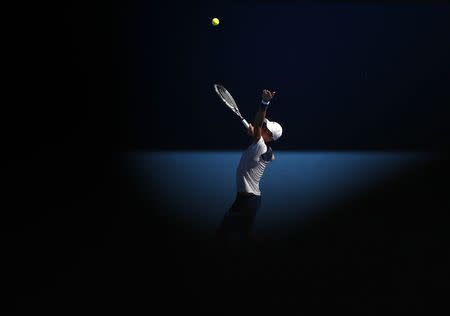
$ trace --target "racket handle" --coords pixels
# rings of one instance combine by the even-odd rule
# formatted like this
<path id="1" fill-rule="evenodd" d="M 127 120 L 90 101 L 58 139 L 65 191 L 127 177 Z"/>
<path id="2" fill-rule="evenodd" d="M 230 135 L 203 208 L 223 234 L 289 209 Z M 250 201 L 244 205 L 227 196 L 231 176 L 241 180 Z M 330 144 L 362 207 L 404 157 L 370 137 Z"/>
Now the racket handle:
<path id="1" fill-rule="evenodd" d="M 249 123 L 244 119 L 242 119 L 242 122 L 246 129 L 248 130 L 249 126 Z"/>

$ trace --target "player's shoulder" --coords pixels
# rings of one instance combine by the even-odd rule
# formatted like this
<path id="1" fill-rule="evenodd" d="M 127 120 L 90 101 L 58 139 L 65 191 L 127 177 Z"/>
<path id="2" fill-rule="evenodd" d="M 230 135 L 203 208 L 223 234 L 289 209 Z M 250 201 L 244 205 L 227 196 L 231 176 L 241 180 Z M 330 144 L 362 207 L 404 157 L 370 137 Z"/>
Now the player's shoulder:
<path id="1" fill-rule="evenodd" d="M 267 146 L 265 142 L 264 141 L 263 137 L 261 137 L 257 140 L 254 140 L 252 144 L 252 146 L 260 152 L 264 153 L 267 149 Z"/>
<path id="2" fill-rule="evenodd" d="M 258 139 L 254 139 L 253 141 L 253 145 L 262 146 L 263 146 L 267 147 L 266 143 L 265 143 L 263 138 L 261 135 Z"/>

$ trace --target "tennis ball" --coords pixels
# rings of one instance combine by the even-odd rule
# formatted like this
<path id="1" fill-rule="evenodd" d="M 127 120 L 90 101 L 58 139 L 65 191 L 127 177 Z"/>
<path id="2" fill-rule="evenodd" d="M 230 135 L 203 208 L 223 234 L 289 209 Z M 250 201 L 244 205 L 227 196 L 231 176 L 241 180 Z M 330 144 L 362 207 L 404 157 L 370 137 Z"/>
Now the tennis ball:
<path id="1" fill-rule="evenodd" d="M 213 26 L 217 26 L 219 23 L 219 19 L 217 18 L 213 18 L 212 20 L 212 24 Z"/>

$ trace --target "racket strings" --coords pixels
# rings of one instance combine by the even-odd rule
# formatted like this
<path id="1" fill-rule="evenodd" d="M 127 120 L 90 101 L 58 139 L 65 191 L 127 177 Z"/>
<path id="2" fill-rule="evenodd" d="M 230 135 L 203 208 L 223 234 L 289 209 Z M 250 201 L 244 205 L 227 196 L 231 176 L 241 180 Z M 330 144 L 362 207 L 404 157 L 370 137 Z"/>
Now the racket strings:
<path id="1" fill-rule="evenodd" d="M 226 100 L 233 108 L 234 109 L 238 112 L 239 112 L 239 110 L 234 100 L 228 93 L 224 93 L 224 97 Z"/>
<path id="2" fill-rule="evenodd" d="M 217 86 L 217 91 L 222 99 L 223 99 L 230 109 L 234 112 L 241 118 L 242 118 L 242 116 L 236 103 L 229 92 L 222 86 L 218 85 Z"/>

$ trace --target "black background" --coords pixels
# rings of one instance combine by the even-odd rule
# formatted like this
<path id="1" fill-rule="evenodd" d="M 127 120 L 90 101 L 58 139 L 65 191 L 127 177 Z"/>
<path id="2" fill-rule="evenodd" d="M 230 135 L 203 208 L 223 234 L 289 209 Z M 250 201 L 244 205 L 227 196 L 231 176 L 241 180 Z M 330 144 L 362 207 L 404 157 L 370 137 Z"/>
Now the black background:
<path id="1" fill-rule="evenodd" d="M 129 36 L 140 4 L 112 2 L 96 3 L 78 1 L 68 4 L 43 3 L 8 7 L 3 40 L 4 89 L 2 107 L 2 260 L 4 264 L 2 287 L 8 294 L 5 308 L 31 311 L 46 310 L 104 311 L 167 308 L 203 308 L 216 311 L 234 307 L 239 302 L 251 308 L 298 308 L 302 306 L 358 308 L 424 308 L 441 306 L 438 294 L 448 289 L 448 236 L 445 225 L 448 221 L 448 161 L 446 157 L 448 128 L 444 110 L 427 117 L 431 131 L 425 140 L 397 138 L 388 148 L 431 148 L 440 150 L 441 159 L 346 205 L 339 205 L 328 220 L 286 241 L 264 244 L 245 281 L 228 288 L 218 279 L 216 288 L 201 287 L 214 271 L 208 247 L 183 234 L 168 219 L 147 211 L 164 207 L 164 202 L 144 203 L 119 161 L 113 159 L 114 155 L 126 150 L 161 148 L 203 149 L 197 141 L 184 143 L 193 136 L 182 124 L 189 113 L 182 104 L 174 109 L 167 137 L 159 135 L 144 142 L 138 140 L 132 101 L 139 97 L 134 92 L 137 85 L 150 86 L 155 95 L 154 106 L 158 107 L 173 90 L 172 75 L 186 68 L 183 51 L 165 53 L 171 31 L 181 32 L 166 20 L 176 16 L 181 18 L 194 11 L 194 6 L 152 3 L 152 18 L 147 26 L 151 29 L 151 53 L 154 74 L 151 82 L 137 80 L 134 41 Z M 318 148 L 309 143 L 299 147 L 293 142 L 283 145 L 287 149 L 372 149 L 343 143 L 341 148 L 325 138 Z M 165 128 L 157 111 L 152 111 L 150 118 L 160 128 Z M 185 280 L 199 284 L 195 293 L 184 289 Z M 437 135 L 432 123 L 435 118 L 446 133 Z M 181 71 L 175 82 L 184 83 L 188 73 Z M 375 137 L 373 145 L 377 148 L 387 139 Z M 183 134 L 183 142 L 178 142 L 174 134 L 178 129 Z M 185 94 L 178 92 L 173 99 L 181 103 Z M 175 40 L 185 41 L 184 33 L 177 33 Z M 396 121 L 396 128 L 401 128 L 402 122 Z M 168 65 L 168 73 L 160 65 Z M 228 300 L 236 293 L 236 300 Z M 375 240 L 373 234 L 381 236 Z"/>
<path id="2" fill-rule="evenodd" d="M 280 3 L 249 1 L 223 2 L 179 3 L 176 8 L 169 2 L 155 9 L 153 4 L 144 1 L 130 6 L 126 46 L 128 50 L 130 94 L 127 103 L 130 134 L 126 146 L 131 149 L 241 150 L 246 144 L 239 121 L 226 111 L 211 88 L 218 81 L 230 90 L 247 120 L 253 120 L 262 89 L 267 88 L 278 92 L 268 113 L 269 119 L 281 122 L 285 129 L 284 139 L 276 144 L 277 149 L 300 150 L 440 150 L 448 144 L 449 126 L 449 45 L 450 14 L 447 6 L 395 3 L 387 4 L 344 2 L 324 2 L 320 4 L 290 1 Z M 222 23 L 217 27 L 211 27 L 209 19 L 213 16 L 220 16 Z"/>

